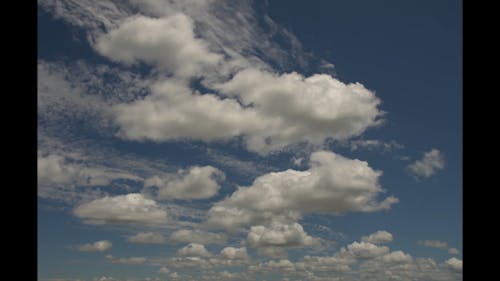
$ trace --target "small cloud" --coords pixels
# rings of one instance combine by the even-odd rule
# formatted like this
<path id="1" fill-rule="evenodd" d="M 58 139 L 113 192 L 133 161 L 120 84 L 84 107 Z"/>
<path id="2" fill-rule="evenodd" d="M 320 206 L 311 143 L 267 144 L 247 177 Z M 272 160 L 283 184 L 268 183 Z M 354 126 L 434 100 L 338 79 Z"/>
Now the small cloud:
<path id="1" fill-rule="evenodd" d="M 435 174 L 439 170 L 443 169 L 445 164 L 444 157 L 440 151 L 436 149 L 432 149 L 428 152 L 426 152 L 421 160 L 418 160 L 411 164 L 407 166 L 407 169 L 415 175 L 415 176 L 423 178 L 427 178 Z"/>
<path id="2" fill-rule="evenodd" d="M 110 241 L 104 240 L 100 240 L 102 241 L 97 241 L 93 243 L 89 243 L 82 245 L 78 247 L 78 250 L 82 252 L 102 252 L 107 250 L 111 248 L 112 247 L 112 243 Z"/>
<path id="3" fill-rule="evenodd" d="M 144 233 L 139 233 L 136 235 L 132 236 L 128 238 L 128 242 L 132 243 L 149 244 L 160 244 L 165 242 L 165 239 L 162 234 L 150 232 L 142 232 Z"/>
<path id="4" fill-rule="evenodd" d="M 422 241 L 418 241 L 417 244 L 425 247 L 429 247 L 434 248 L 446 250 L 451 254 L 456 255 L 459 253 L 458 249 L 454 248 L 450 248 L 446 242 L 444 242 L 436 240 L 426 240 Z"/>
<path id="5" fill-rule="evenodd" d="M 130 265 L 135 264 L 143 264 L 145 263 L 147 259 L 144 257 L 136 257 L 120 258 L 116 258 L 111 255 L 107 255 L 106 258 L 108 260 L 112 263 L 115 264 L 126 264 Z"/>

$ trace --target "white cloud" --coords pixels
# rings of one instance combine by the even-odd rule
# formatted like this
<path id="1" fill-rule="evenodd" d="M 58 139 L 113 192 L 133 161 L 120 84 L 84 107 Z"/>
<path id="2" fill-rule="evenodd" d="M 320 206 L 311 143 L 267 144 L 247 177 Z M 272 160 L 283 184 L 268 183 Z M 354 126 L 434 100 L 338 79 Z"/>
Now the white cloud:
<path id="1" fill-rule="evenodd" d="M 348 251 L 350 252 L 356 257 L 364 259 L 369 259 L 374 258 L 378 256 L 380 256 L 389 252 L 389 248 L 385 246 L 378 246 L 374 244 L 366 242 L 353 242 L 353 243 L 347 246 Z"/>
<path id="2" fill-rule="evenodd" d="M 281 149 L 287 146 L 304 142 L 321 145 L 327 138 L 344 139 L 360 134 L 367 128 L 379 124 L 378 117 L 382 114 L 377 108 L 379 101 L 374 94 L 359 84 L 345 84 L 327 75 L 316 75 L 306 78 L 296 73 L 279 76 L 254 69 L 239 72 L 231 81 L 214 86 L 229 97 L 224 99 L 209 93 L 201 94 L 194 92 L 182 81 L 172 79 L 156 83 L 151 88 L 152 94 L 144 99 L 113 106 L 116 122 L 120 128 L 119 137 L 132 140 L 152 140 L 158 142 L 179 139 L 192 139 L 206 141 L 220 141 L 242 136 L 247 148 L 252 151 L 264 154 Z M 244 106 L 239 103 L 242 99 Z"/>
<path id="3" fill-rule="evenodd" d="M 161 18 L 153 18 L 142 16 L 135 16 L 128 18 L 121 23 L 119 27 L 110 31 L 106 34 L 99 37 L 94 47 L 99 53 L 116 61 L 132 64 L 142 61 L 156 66 L 168 72 L 178 76 L 190 76 L 200 74 L 204 66 L 209 65 L 215 65 L 222 57 L 209 51 L 208 46 L 203 40 L 196 38 L 193 29 L 193 21 L 187 16 L 181 13 Z"/>
<path id="4" fill-rule="evenodd" d="M 445 264 L 451 268 L 452 269 L 458 272 L 462 272 L 463 262 L 462 260 L 458 259 L 453 257 L 445 261 Z"/>
<path id="5" fill-rule="evenodd" d="M 225 234 L 221 233 L 213 233 L 200 230 L 193 230 L 183 229 L 181 230 L 177 230 L 172 233 L 169 238 L 169 242 L 176 243 L 183 243 L 188 242 L 188 243 L 209 244 L 224 244 L 228 238 Z"/>
<path id="6" fill-rule="evenodd" d="M 382 190 L 377 180 L 382 172 L 373 170 L 365 161 L 348 159 L 334 153 L 326 151 L 318 151 L 311 155 L 309 163 L 310 169 L 303 171 L 289 170 L 266 174 L 255 179 L 252 185 L 248 187 L 240 187 L 229 197 L 215 204 L 208 212 L 208 223 L 212 225 L 232 229 L 249 224 L 255 225 L 264 220 L 286 218 L 294 220 L 302 214 L 315 213 L 321 213 L 338 214 L 357 211 L 366 212 L 389 209 L 392 204 L 398 202 L 397 198 L 389 197 L 379 202 L 375 198 Z"/>
<path id="7" fill-rule="evenodd" d="M 378 231 L 374 233 L 367 236 L 363 236 L 361 239 L 361 241 L 374 244 L 381 244 L 388 243 L 393 241 L 393 237 L 392 234 L 386 231 Z"/>
<path id="8" fill-rule="evenodd" d="M 450 254 L 457 255 L 459 254 L 459 250 L 455 248 L 448 248 L 448 253 Z"/>
<path id="9" fill-rule="evenodd" d="M 248 255 L 246 247 L 237 248 L 233 247 L 224 247 L 220 252 L 219 256 L 220 258 L 232 260 L 237 259 L 242 260 L 246 260 L 250 259 L 250 256 Z"/>
<path id="10" fill-rule="evenodd" d="M 121 264 L 134 265 L 143 264 L 148 260 L 144 257 L 134 257 L 120 258 L 116 258 L 111 255 L 107 255 L 106 258 L 108 260 L 112 263 L 117 264 Z"/>
<path id="11" fill-rule="evenodd" d="M 165 242 L 165 239 L 162 234 L 158 233 L 148 232 L 142 232 L 128 238 L 128 241 L 132 243 L 149 244 L 160 244 Z"/>
<path id="12" fill-rule="evenodd" d="M 246 244 L 247 244 L 255 248 L 262 254 L 274 257 L 286 255 L 286 250 L 289 248 L 294 248 L 312 246 L 317 246 L 320 242 L 318 238 L 311 237 L 305 232 L 300 224 L 296 223 L 288 225 L 277 222 L 273 222 L 270 226 L 252 226 L 246 238 Z"/>
<path id="13" fill-rule="evenodd" d="M 102 252 L 107 250 L 111 248 L 112 247 L 112 243 L 109 241 L 105 240 L 101 240 L 93 243 L 90 243 L 84 244 L 78 247 L 78 250 L 84 252 Z"/>
<path id="14" fill-rule="evenodd" d="M 321 144 L 327 137 L 340 140 L 361 134 L 366 128 L 380 124 L 377 120 L 383 113 L 377 109 L 380 101 L 374 94 L 359 83 L 351 84 L 345 84 L 327 74 L 316 74 L 307 78 L 297 73 L 291 73 L 279 75 L 273 73 L 252 68 L 248 68 L 237 73 L 230 81 L 214 85 L 214 87 L 229 97 L 237 98 L 246 106 L 251 106 L 258 110 L 259 114 L 276 122 L 264 131 L 248 135 L 247 146 L 253 151 L 266 152 L 279 149 L 287 145 L 307 141 L 316 144 Z"/>
<path id="15" fill-rule="evenodd" d="M 425 153 L 422 159 L 415 162 L 406 167 L 414 174 L 419 177 L 427 178 L 435 174 L 439 170 L 443 169 L 445 164 L 444 157 L 440 151 L 436 149 L 431 149 L 430 151 Z"/>
<path id="16" fill-rule="evenodd" d="M 208 257 L 212 255 L 211 253 L 207 251 L 203 244 L 191 243 L 186 246 L 182 248 L 178 251 L 178 255 L 188 257 Z"/>
<path id="17" fill-rule="evenodd" d="M 112 197 L 106 197 L 82 204 L 73 210 L 74 215 L 84 220 L 85 223 L 92 224 L 121 223 L 157 224 L 166 222 L 167 218 L 166 212 L 159 207 L 155 201 L 144 198 L 141 194 L 135 193 L 124 195 L 120 195 Z"/>
<path id="18" fill-rule="evenodd" d="M 225 176 L 223 172 L 218 169 L 211 166 L 195 166 L 190 168 L 187 170 L 178 170 L 177 174 L 169 174 L 161 176 L 154 176 L 145 180 L 144 185 L 146 193 L 153 192 L 153 187 L 157 187 L 154 191 L 155 197 L 159 199 L 181 199 L 185 200 L 196 199 L 205 199 L 216 195 L 220 187 L 219 182 L 224 180 Z"/>
<path id="19" fill-rule="evenodd" d="M 413 259 L 410 255 L 405 253 L 402 251 L 394 251 L 380 257 L 381 261 L 391 264 L 406 263 L 413 261 Z"/>

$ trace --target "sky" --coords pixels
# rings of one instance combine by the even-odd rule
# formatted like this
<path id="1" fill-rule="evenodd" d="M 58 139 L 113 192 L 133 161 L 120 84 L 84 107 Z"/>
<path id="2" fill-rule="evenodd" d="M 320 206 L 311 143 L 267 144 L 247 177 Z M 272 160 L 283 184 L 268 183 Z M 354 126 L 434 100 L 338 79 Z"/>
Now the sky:
<path id="1" fill-rule="evenodd" d="M 265 280 L 462 280 L 462 1 L 347 1 L 153 0 L 103 1 L 78 0 L 38 0 L 37 92 L 38 105 L 38 280 L 43 281 Z"/>

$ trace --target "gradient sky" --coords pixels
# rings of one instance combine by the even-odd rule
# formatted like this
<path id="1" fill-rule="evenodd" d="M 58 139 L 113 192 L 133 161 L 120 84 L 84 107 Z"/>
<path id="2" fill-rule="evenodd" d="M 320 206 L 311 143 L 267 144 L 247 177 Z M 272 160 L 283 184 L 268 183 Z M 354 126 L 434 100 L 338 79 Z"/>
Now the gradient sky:
<path id="1" fill-rule="evenodd" d="M 462 1 L 242 1 L 165 1 L 157 0 L 103 1 L 39 0 L 38 9 L 38 280 L 462 280 Z"/>

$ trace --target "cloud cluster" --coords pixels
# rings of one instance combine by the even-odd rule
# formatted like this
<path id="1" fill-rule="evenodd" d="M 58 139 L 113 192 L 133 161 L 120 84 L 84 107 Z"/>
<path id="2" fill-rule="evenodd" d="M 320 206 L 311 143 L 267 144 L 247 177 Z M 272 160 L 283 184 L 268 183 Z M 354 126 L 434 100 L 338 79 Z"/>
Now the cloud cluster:
<path id="1" fill-rule="evenodd" d="M 251 186 L 238 188 L 231 196 L 215 204 L 208 212 L 208 223 L 215 226 L 231 229 L 249 224 L 256 225 L 264 221 L 277 220 L 281 218 L 296 219 L 302 214 L 318 213 L 333 214 L 339 214 L 349 212 L 369 212 L 387 209 L 399 200 L 394 197 L 388 197 L 382 201 L 377 201 L 376 197 L 382 190 L 377 180 L 382 173 L 374 170 L 364 161 L 348 159 L 332 152 L 324 151 L 319 151 L 311 154 L 309 162 L 310 169 L 303 171 L 290 170 L 269 173 L 256 178 Z"/>
<path id="2" fill-rule="evenodd" d="M 407 166 L 410 172 L 411 172 L 418 177 L 427 178 L 433 175 L 438 171 L 444 168 L 445 162 L 444 157 L 440 151 L 436 149 L 431 149 L 430 151 L 426 152 L 421 160 L 418 160 L 411 164 Z"/>
<path id="3" fill-rule="evenodd" d="M 113 197 L 107 196 L 78 206 L 73 210 L 73 214 L 77 217 L 82 219 L 84 223 L 93 224 L 122 223 L 149 224 L 157 224 L 166 222 L 167 218 L 167 213 L 159 207 L 155 201 L 144 198 L 140 193 L 131 193 L 131 194 L 112 196 Z"/>
<path id="4" fill-rule="evenodd" d="M 184 200 L 199 199 L 205 199 L 216 195 L 220 187 L 219 182 L 224 180 L 225 176 L 223 172 L 216 168 L 211 166 L 195 166 L 190 168 L 187 170 L 178 170 L 177 174 L 168 174 L 161 176 L 154 176 L 145 180 L 144 185 L 144 191 L 148 193 L 152 191 L 157 199 L 180 199 Z"/>

